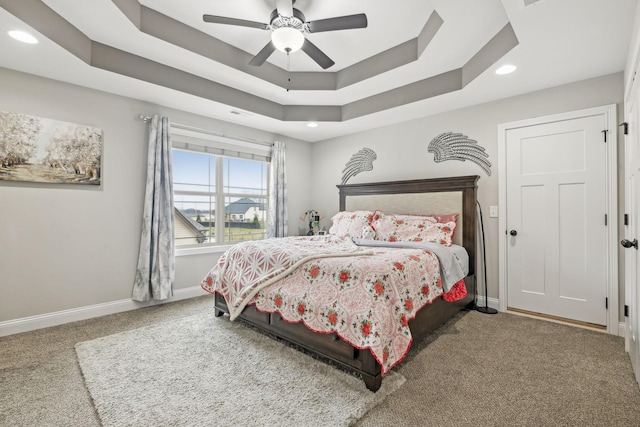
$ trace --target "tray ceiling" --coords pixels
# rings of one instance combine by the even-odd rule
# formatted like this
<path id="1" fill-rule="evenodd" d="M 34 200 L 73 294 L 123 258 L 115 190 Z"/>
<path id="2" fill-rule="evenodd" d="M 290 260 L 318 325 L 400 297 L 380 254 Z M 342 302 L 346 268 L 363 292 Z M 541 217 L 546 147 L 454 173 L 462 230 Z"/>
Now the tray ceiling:
<path id="1" fill-rule="evenodd" d="M 1 66 L 135 98 L 308 141 L 316 141 L 623 70 L 637 1 L 633 0 L 541 0 L 532 3 L 521 0 L 409 0 L 393 3 L 380 0 L 351 0 L 295 1 L 295 5 L 309 21 L 366 12 L 368 28 L 304 35 L 336 62 L 334 66 L 324 71 L 300 50 L 288 56 L 276 50 L 260 68 L 247 64 L 269 40 L 269 31 L 202 22 L 203 13 L 267 23 L 276 0 L 192 0 L 186 3 L 169 0 L 94 0 L 85 3 L 74 0 L 20 1 L 0 0 L 0 31 Z M 30 31 L 41 41 L 37 46 L 25 46 L 5 36 L 12 28 Z M 508 62 L 518 66 L 516 73 L 497 77 L 494 69 Z M 321 126 L 312 129 L 305 127 L 308 121 L 317 121 Z"/>

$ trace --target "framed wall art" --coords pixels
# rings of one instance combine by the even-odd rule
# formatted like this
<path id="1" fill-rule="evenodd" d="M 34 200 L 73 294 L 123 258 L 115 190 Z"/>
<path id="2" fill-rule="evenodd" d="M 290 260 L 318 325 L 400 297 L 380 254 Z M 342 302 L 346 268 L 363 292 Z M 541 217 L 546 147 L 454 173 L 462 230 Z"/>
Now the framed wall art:
<path id="1" fill-rule="evenodd" d="M 101 179 L 103 140 L 103 132 L 100 128 L 17 113 L 0 111 L 0 180 L 45 183 L 101 185 Z"/>

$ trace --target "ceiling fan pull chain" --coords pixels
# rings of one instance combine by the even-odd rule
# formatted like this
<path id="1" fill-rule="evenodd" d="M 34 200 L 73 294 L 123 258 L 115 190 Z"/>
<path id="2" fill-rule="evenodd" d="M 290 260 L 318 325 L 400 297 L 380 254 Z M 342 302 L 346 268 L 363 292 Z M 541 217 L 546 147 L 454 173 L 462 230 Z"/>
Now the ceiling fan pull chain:
<path id="1" fill-rule="evenodd" d="M 288 93 L 290 89 L 291 80 L 290 63 L 290 49 L 287 49 L 286 53 L 287 55 L 287 74 L 288 78 L 287 91 Z"/>

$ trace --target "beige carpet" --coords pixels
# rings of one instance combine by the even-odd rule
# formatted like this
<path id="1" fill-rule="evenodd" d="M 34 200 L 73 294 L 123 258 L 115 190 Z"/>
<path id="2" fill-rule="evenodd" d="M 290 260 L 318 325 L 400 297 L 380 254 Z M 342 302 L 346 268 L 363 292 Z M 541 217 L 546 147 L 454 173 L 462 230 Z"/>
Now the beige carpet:
<path id="1" fill-rule="evenodd" d="M 356 423 L 359 427 L 414 426 L 640 426 L 640 390 L 633 376 L 629 359 L 624 350 L 624 340 L 620 337 L 508 314 L 487 315 L 471 311 L 456 317 L 421 343 L 416 343 L 408 359 L 394 370 L 407 378 L 404 385 Z M 96 427 L 100 425 L 79 368 L 74 346 L 79 342 L 198 314 L 211 313 L 213 300 L 209 295 L 198 298 L 0 338 L 0 426 L 71 426 Z"/>
<path id="2" fill-rule="evenodd" d="M 76 350 L 85 381 L 103 425 L 108 427 L 129 426 L 203 426 L 207 425 L 298 426 L 338 427 L 351 425 L 401 386 L 405 379 L 398 373 L 387 374 L 378 393 L 368 391 L 361 379 L 330 366 L 271 339 L 237 322 L 230 322 L 228 317 L 215 318 L 210 314 L 202 314 L 80 343 Z"/>
<path id="3" fill-rule="evenodd" d="M 365 426 L 389 425 L 400 417 L 406 425 L 421 426 L 640 426 L 640 388 L 635 380 L 622 338 L 598 332 L 505 313 L 490 315 L 472 311 L 447 324 L 434 335 L 414 348 L 410 358 L 397 370 L 408 379 L 396 396 L 391 396 L 379 407 L 368 413 L 358 425 Z M 419 404 L 406 396 L 421 396 Z"/>

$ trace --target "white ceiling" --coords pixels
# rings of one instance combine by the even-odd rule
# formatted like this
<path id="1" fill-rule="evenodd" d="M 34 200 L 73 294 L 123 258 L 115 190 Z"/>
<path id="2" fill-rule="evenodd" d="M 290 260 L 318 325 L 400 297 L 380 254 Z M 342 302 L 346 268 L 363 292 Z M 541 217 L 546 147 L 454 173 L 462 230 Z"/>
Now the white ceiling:
<path id="1" fill-rule="evenodd" d="M 139 30 L 116 5 L 116 0 L 44 0 L 43 3 L 93 41 L 172 67 L 284 106 L 342 106 L 462 67 L 506 25 L 510 24 L 519 43 L 462 89 L 343 121 L 322 121 L 317 128 L 309 129 L 304 121 L 283 121 L 208 98 L 197 96 L 91 66 L 43 35 L 49 30 L 30 13 L 9 14 L 11 0 L 0 0 L 0 66 L 97 89 L 309 141 L 317 141 L 602 75 L 624 70 L 637 0 L 541 0 L 527 7 L 524 0 L 406 0 L 394 2 L 379 0 L 299 0 L 294 4 L 310 21 L 365 12 L 368 19 L 368 28 L 305 35 L 337 63 L 325 72 L 301 51 L 291 55 L 289 66 L 285 54 L 275 51 L 267 63 L 296 72 L 316 72 L 335 73 L 417 37 L 434 10 L 444 22 L 418 60 L 336 90 L 288 90 L 254 75 L 174 45 Z M 262 30 L 204 23 L 201 15 L 210 14 L 268 23 L 276 0 L 139 0 L 139 4 L 254 55 L 269 41 L 269 33 Z M 5 34 L 12 29 L 28 30 L 40 40 L 38 45 L 25 45 L 10 38 Z M 505 63 L 517 65 L 516 73 L 498 77 L 493 71 Z M 135 0 L 118 0 L 121 4 L 137 4 Z M 231 110 L 242 111 L 242 115 L 232 114 Z"/>

